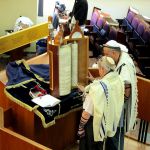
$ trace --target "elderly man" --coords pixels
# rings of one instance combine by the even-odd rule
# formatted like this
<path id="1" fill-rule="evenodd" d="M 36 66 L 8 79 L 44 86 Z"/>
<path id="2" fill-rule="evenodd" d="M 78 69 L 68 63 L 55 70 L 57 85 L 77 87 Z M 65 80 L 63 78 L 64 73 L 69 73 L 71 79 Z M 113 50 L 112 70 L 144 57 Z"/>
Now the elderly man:
<path id="1" fill-rule="evenodd" d="M 113 71 L 115 68 L 115 63 L 113 59 L 109 57 L 104 56 L 98 60 L 99 73 L 100 77 L 95 80 L 84 89 L 85 95 L 85 100 L 83 104 L 83 110 L 79 126 L 78 134 L 80 138 L 79 150 L 103 150 L 103 142 L 107 137 L 111 137 L 115 135 L 120 118 L 122 109 L 124 102 L 124 83 L 117 73 Z"/>
<path id="2" fill-rule="evenodd" d="M 127 52 L 128 52 L 128 49 L 123 45 L 113 40 L 111 40 L 107 42 L 107 43 L 103 45 L 103 52 L 105 56 L 108 56 L 112 58 L 115 62 L 116 66 L 115 71 L 121 76 L 124 81 L 125 87 L 124 104 L 124 108 L 122 111 L 122 113 L 118 128 L 115 136 L 111 138 L 108 138 L 106 142 L 106 149 L 109 150 L 123 150 L 124 148 L 124 135 L 125 131 L 128 131 L 134 129 L 136 121 L 137 113 L 137 85 L 136 70 L 133 62 L 131 58 Z"/>

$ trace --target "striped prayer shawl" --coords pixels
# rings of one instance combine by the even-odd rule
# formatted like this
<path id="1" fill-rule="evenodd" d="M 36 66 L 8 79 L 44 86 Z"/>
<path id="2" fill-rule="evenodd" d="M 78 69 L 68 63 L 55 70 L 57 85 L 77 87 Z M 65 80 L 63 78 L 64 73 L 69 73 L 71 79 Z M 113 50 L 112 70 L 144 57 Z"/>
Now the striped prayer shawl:
<path id="1" fill-rule="evenodd" d="M 88 88 L 90 97 L 92 97 L 94 107 L 93 120 L 93 125 L 94 141 L 103 141 L 107 136 L 110 137 L 114 136 L 116 132 L 118 124 L 120 119 L 122 108 L 124 101 L 124 85 L 123 81 L 116 72 L 111 72 L 106 75 L 100 80 L 95 80 Z"/>
<path id="2" fill-rule="evenodd" d="M 101 138 L 104 139 L 106 136 L 106 116 L 105 118 L 106 114 L 106 111 L 104 111 L 101 122 L 100 127 L 99 133 Z M 106 84 L 104 82 L 100 81 L 100 83 L 103 88 L 106 98 L 105 101 L 106 99 L 106 103 L 108 106 L 108 90 Z"/>
<path id="3" fill-rule="evenodd" d="M 130 81 L 132 91 L 131 89 L 131 95 L 129 99 L 130 100 L 127 100 L 125 105 L 125 111 L 124 109 L 125 113 L 123 114 L 125 114 L 124 118 L 125 124 L 125 130 L 126 132 L 134 129 L 135 127 L 137 114 L 138 100 L 137 95 L 138 97 L 137 85 L 136 70 L 133 62 L 131 58 L 127 53 L 123 52 L 122 51 L 120 59 L 117 65 L 116 70 L 120 76 L 123 76 L 122 73 L 123 75 L 122 71 L 123 67 L 126 67 L 129 75 L 130 75 L 131 81 Z"/>

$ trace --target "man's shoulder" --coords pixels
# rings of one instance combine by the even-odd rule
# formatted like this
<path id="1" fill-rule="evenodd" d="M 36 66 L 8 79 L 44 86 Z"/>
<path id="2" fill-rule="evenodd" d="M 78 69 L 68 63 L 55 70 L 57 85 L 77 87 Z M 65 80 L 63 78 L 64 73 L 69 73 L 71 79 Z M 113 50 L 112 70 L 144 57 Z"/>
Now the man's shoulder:
<path id="1" fill-rule="evenodd" d="M 133 65 L 134 65 L 134 63 L 132 59 L 128 53 L 124 52 L 122 52 L 122 56 L 120 58 L 122 63 L 127 64 L 125 65 L 130 65 L 128 64 Z"/>

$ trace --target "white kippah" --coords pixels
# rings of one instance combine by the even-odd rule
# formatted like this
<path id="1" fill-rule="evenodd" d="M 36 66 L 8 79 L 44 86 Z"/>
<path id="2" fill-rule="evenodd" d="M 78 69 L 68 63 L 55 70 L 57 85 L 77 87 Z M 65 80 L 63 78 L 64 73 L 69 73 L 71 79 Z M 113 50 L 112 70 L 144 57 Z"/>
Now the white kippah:
<path id="1" fill-rule="evenodd" d="M 98 68 L 98 64 L 94 63 L 92 66 L 92 68 Z"/>
<path id="2" fill-rule="evenodd" d="M 111 57 L 105 56 L 104 56 L 100 58 L 99 61 L 99 66 L 107 67 L 108 68 L 112 70 L 114 70 L 116 66 L 114 61 Z"/>
<path id="3" fill-rule="evenodd" d="M 126 46 L 115 41 L 115 40 L 111 40 L 109 41 L 105 44 L 103 45 L 106 46 L 111 47 L 114 48 L 112 47 L 116 48 L 120 48 L 121 51 L 128 52 L 128 50 Z"/>
<path id="4" fill-rule="evenodd" d="M 116 66 L 114 60 L 110 57 L 106 57 L 106 61 L 107 59 L 106 63 L 108 67 L 112 70 L 114 70 Z"/>

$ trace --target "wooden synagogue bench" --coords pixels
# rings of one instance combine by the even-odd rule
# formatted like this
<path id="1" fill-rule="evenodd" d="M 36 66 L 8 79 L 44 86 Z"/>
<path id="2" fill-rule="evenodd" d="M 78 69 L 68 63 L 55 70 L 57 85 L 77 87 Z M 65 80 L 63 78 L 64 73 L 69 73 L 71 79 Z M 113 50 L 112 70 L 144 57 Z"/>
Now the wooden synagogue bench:
<path id="1" fill-rule="evenodd" d="M 141 119 L 140 124 L 138 136 L 138 141 L 143 143 L 147 143 L 148 127 L 149 127 L 150 117 L 150 107 L 149 109 L 150 103 L 150 80 L 142 77 L 138 76 L 138 101 L 139 99 L 138 106 L 138 118 Z"/>
<path id="2" fill-rule="evenodd" d="M 0 128 L 0 150 L 4 150 L 8 149 L 17 150 L 19 149 L 24 150 L 51 150 L 51 149 L 38 143 L 31 140 L 21 135 L 6 128 Z"/>
<path id="3" fill-rule="evenodd" d="M 60 119 L 55 119 L 55 124 L 49 127 L 45 128 L 42 125 L 40 118 L 32 111 L 30 111 L 19 105 L 13 101 L 12 101 L 4 94 L 4 90 L 6 86 L 7 79 L 6 74 L 6 70 L 0 72 L 0 107 L 2 107 L 4 115 L 3 120 L 5 128 L 8 128 L 19 134 L 24 136 L 49 148 L 56 150 L 62 150 L 75 142 L 76 140 L 77 131 L 80 117 L 81 109 L 75 111 L 71 111 L 67 113 L 62 117 L 57 116 Z M 0 38 L 0 54 L 10 51 L 15 48 L 22 46 L 49 35 L 48 23 L 41 23 L 43 24 L 33 26 L 18 32 L 10 34 Z M 48 52 L 30 59 L 26 61 L 29 64 L 50 64 L 50 89 L 52 93 L 56 93 L 58 91 L 57 87 L 60 87 L 55 82 L 59 76 L 56 63 L 58 65 L 57 53 L 55 53 L 54 49 L 58 51 L 61 45 L 51 44 L 48 40 Z M 69 36 L 69 39 L 65 39 L 63 43 L 69 43 L 75 40 L 79 45 L 78 54 L 78 58 L 81 60 L 78 64 L 79 69 L 78 74 L 78 79 L 83 85 L 87 84 L 87 80 L 86 78 L 88 71 L 88 41 L 89 41 L 88 37 L 74 38 Z M 56 94 L 51 94 L 54 95 Z"/>
<path id="4" fill-rule="evenodd" d="M 9 149 L 17 150 L 19 149 L 24 150 L 28 149 L 29 150 L 35 150 L 33 149 L 40 150 L 51 150 L 51 149 L 38 143 L 27 138 L 15 132 L 3 127 L 3 123 L 1 119 L 2 119 L 2 108 L 0 108 L 0 135 L 0 150 L 4 150 Z"/>
<path id="5" fill-rule="evenodd" d="M 8 149 L 19 150 L 17 149 L 27 150 L 25 149 L 32 150 L 34 149 L 39 150 L 51 150 L 51 149 L 32 140 L 30 140 L 30 139 L 23 136 L 9 129 L 4 127 L 4 111 L 2 107 L 0 107 L 0 144 L 1 142 L 0 146 L 0 150 L 4 150 Z"/>

